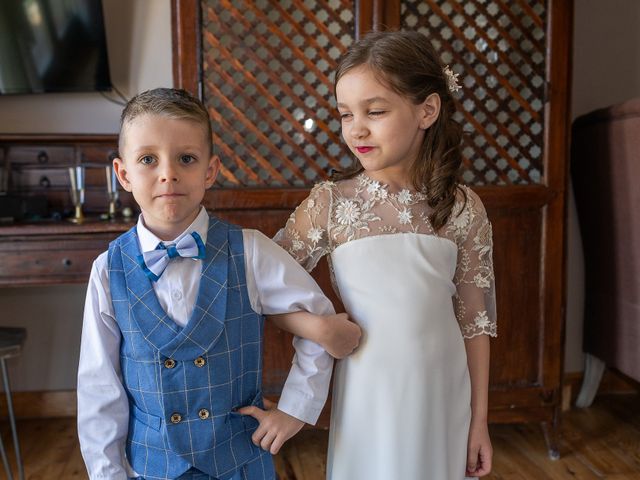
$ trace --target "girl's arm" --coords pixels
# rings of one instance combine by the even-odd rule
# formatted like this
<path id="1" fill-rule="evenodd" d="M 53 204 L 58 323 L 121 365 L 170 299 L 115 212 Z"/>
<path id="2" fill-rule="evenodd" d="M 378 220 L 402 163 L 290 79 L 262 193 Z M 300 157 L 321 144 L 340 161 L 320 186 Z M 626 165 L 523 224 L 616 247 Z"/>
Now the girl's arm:
<path id="1" fill-rule="evenodd" d="M 491 471 L 492 457 L 492 448 L 488 431 L 488 399 L 490 344 L 489 335 L 479 335 L 470 339 L 465 339 L 465 345 L 471 384 L 471 407 L 472 415 L 468 443 L 467 476 L 485 476 Z"/>
<path id="2" fill-rule="evenodd" d="M 325 316 L 317 315 L 304 311 L 300 311 L 277 315 L 272 315 L 268 317 L 278 327 L 295 335 L 312 341 L 319 344 L 332 356 L 339 359 L 348 356 L 358 346 L 361 334 L 361 329 L 357 324 L 351 321 L 346 313 L 341 313 Z"/>
<path id="3" fill-rule="evenodd" d="M 472 417 L 485 422 L 487 421 L 488 409 L 488 394 L 489 374 L 490 352 L 490 341 L 488 335 L 480 335 L 470 339 L 465 339 L 465 345 L 472 389 L 471 398 Z"/>
<path id="4" fill-rule="evenodd" d="M 465 188 L 466 201 L 461 203 L 463 208 L 453 225 L 458 245 L 458 258 L 455 276 L 456 294 L 454 298 L 454 305 L 465 343 L 471 386 L 471 410 L 472 414 L 467 449 L 467 476 L 480 477 L 490 474 L 492 461 L 492 448 L 489 436 L 487 420 L 488 414 L 488 403 L 490 336 L 496 336 L 496 314 L 494 277 L 492 255 L 493 242 L 491 226 L 480 198 L 471 189 Z"/>

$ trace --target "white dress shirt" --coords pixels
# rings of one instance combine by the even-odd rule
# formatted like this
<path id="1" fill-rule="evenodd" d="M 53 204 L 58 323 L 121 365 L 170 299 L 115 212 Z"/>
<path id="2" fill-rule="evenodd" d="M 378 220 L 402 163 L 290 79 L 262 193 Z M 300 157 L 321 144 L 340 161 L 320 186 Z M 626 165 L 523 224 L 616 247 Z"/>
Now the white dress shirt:
<path id="1" fill-rule="evenodd" d="M 119 353 L 121 334 L 114 316 L 109 287 L 108 253 L 104 252 L 94 262 L 90 276 L 85 305 L 78 375 L 78 430 L 82 454 L 91 479 L 126 479 L 127 475 L 134 476 L 125 458 L 124 449 L 127 436 L 129 413 L 128 399 L 122 381 Z M 257 230 L 243 229 L 244 253 L 247 288 L 252 309 L 260 314 L 267 315 L 304 310 L 321 315 L 334 314 L 333 307 L 312 278 L 289 254 Z M 277 408 L 307 423 L 315 424 L 327 398 L 333 360 L 320 346 L 310 341 L 296 337 L 293 343 L 296 353 Z M 161 306 L 180 327 L 185 326 L 194 308 L 201 278 L 202 260 L 178 257 L 172 260 L 153 287 Z M 146 228 L 141 214 L 136 225 L 141 251 L 153 250 L 161 240 Z M 187 229 L 170 244 L 195 230 L 206 244 L 209 218 L 205 209 L 201 208 L 199 215 Z"/>

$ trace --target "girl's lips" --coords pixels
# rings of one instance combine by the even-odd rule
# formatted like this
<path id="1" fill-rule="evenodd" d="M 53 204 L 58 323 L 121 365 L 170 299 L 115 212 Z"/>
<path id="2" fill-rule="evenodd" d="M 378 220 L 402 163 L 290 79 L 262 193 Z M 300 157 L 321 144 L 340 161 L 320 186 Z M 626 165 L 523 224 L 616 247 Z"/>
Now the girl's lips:
<path id="1" fill-rule="evenodd" d="M 356 147 L 356 150 L 360 153 L 367 153 L 371 151 L 375 147 L 366 146 L 362 146 L 364 147 Z"/>

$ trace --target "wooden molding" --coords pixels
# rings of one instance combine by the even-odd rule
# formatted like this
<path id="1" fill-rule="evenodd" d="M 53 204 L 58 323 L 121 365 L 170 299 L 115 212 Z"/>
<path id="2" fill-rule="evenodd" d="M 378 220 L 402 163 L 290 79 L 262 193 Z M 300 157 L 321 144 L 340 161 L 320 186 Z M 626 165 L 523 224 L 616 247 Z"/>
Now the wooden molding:
<path id="1" fill-rule="evenodd" d="M 355 34 L 356 38 L 360 38 L 371 31 L 386 30 L 394 30 L 400 28 L 401 1 L 397 0 L 358 0 L 356 3 L 356 30 Z"/>
<path id="2" fill-rule="evenodd" d="M 75 390 L 61 390 L 57 391 L 36 391 L 12 392 L 12 398 L 14 411 L 17 418 L 43 418 L 66 417 L 75 417 L 77 413 L 77 399 Z M 8 414 L 6 398 L 4 394 L 0 396 L 0 414 L 4 419 Z"/>
<path id="3" fill-rule="evenodd" d="M 635 381 L 613 369 L 607 368 L 604 373 L 598 389 L 598 394 L 621 394 L 640 393 L 640 383 Z M 573 406 L 580 390 L 583 378 L 583 372 L 568 372 L 564 374 L 563 385 L 570 388 L 570 404 Z"/>
<path id="4" fill-rule="evenodd" d="M 0 144 L 5 145 L 15 145 L 32 144 L 36 145 L 57 144 L 70 144 L 70 145 L 91 143 L 97 143 L 113 145 L 117 145 L 118 139 L 118 134 L 41 134 L 35 133 L 33 134 L 0 134 Z"/>
<path id="5" fill-rule="evenodd" d="M 543 322 L 539 356 L 542 360 L 538 380 L 544 389 L 556 389 L 557 409 L 555 414 L 559 415 L 564 354 L 564 324 L 566 297 L 566 234 L 565 230 L 568 152 L 569 140 L 567 136 L 570 122 L 568 111 L 571 96 L 570 85 L 570 58 L 572 35 L 572 0 L 556 0 L 549 2 L 547 10 L 547 70 L 546 74 L 547 102 L 545 107 L 544 156 L 544 176 L 543 183 L 554 195 L 543 209 L 541 276 L 539 297 Z M 557 415 L 553 423 L 557 425 Z"/>
<path id="6" fill-rule="evenodd" d="M 15 413 L 18 418 L 42 418 L 73 417 L 77 416 L 77 399 L 75 390 L 60 390 L 56 391 L 38 391 L 12 392 Z M 603 375 L 598 394 L 627 394 L 640 393 L 640 383 L 634 381 L 615 370 L 607 369 Z M 573 406 L 582 382 L 583 372 L 566 372 L 564 376 L 563 385 L 570 388 L 571 396 L 570 406 Z M 328 401 L 317 427 L 322 428 L 328 428 L 330 411 Z M 5 395 L 0 395 L 0 416 L 4 417 L 8 415 Z M 499 414 L 505 412 L 492 412 L 492 423 L 502 423 L 509 418 Z M 517 412 L 512 412 L 513 417 L 517 417 Z M 269 396 L 272 400 L 277 401 L 276 397 Z M 544 408 L 538 405 L 537 408 Z"/>
<path id="7" fill-rule="evenodd" d="M 172 60 L 174 87 L 184 89 L 201 98 L 200 91 L 200 57 L 201 53 L 200 42 L 201 35 L 200 20 L 200 8 L 197 0 L 172 0 L 171 5 L 172 39 Z"/>

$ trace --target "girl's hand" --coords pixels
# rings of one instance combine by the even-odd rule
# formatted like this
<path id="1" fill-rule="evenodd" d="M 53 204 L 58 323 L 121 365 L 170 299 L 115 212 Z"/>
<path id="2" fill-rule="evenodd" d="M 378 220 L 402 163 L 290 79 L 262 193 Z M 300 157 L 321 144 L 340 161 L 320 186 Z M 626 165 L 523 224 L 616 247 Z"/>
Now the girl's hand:
<path id="1" fill-rule="evenodd" d="M 305 423 L 277 409 L 275 403 L 264 398 L 265 411 L 255 406 L 244 407 L 237 410 L 240 414 L 252 416 L 259 422 L 259 426 L 252 436 L 253 443 L 258 446 L 274 455 L 278 453 L 283 444 L 303 427 Z"/>
<path id="2" fill-rule="evenodd" d="M 492 464 L 492 448 L 489 436 L 487 421 L 475 421 L 472 419 L 469 433 L 467 455 L 466 476 L 481 477 L 487 475 L 491 472 Z"/>
<path id="3" fill-rule="evenodd" d="M 324 322 L 323 332 L 321 338 L 320 345 L 333 357 L 339 359 L 343 358 L 351 354 L 359 344 L 362 333 L 360 328 L 357 324 L 350 320 L 346 313 L 340 313 L 323 317 Z"/>

